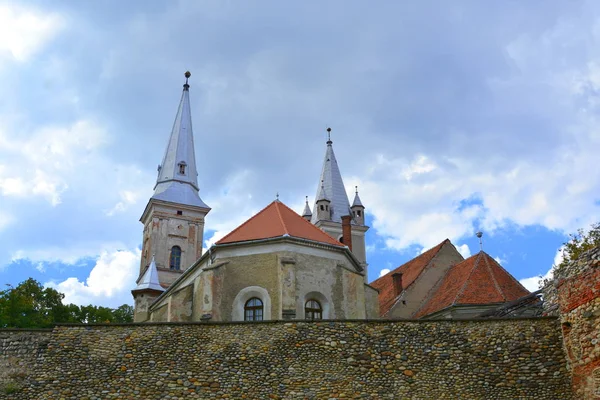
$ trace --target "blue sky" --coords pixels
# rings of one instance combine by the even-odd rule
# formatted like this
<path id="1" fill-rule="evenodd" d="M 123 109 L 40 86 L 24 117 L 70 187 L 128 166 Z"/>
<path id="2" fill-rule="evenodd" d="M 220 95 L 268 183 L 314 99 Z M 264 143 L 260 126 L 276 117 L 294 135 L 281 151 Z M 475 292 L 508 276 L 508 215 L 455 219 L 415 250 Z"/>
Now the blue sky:
<path id="1" fill-rule="evenodd" d="M 479 250 L 476 230 L 484 231 L 484 249 L 530 287 L 551 269 L 566 234 L 600 220 L 600 169 L 597 164 L 600 141 L 600 3 L 588 1 L 503 2 L 497 5 L 475 1 L 382 2 L 368 7 L 357 1 L 302 2 L 166 1 L 87 1 L 0 1 L 0 283 L 16 284 L 30 276 L 67 294 L 66 301 L 114 306 L 131 301 L 130 294 L 138 267 L 142 228 L 139 218 L 150 196 L 179 100 L 184 71 L 191 70 L 191 100 L 201 196 L 212 209 L 206 220 L 205 244 L 209 245 L 269 203 L 278 191 L 282 201 L 301 212 L 305 196 L 315 194 L 326 140 L 325 128 L 331 125 L 335 151 L 349 194 L 357 184 L 367 213 L 370 281 L 448 237 L 465 256 Z"/>

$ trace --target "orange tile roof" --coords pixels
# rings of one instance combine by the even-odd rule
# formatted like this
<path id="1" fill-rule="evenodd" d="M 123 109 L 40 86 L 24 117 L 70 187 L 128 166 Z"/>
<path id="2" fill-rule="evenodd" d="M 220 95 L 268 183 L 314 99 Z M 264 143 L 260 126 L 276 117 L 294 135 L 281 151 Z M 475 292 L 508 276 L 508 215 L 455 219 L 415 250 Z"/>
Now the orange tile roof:
<path id="1" fill-rule="evenodd" d="M 280 201 L 275 200 L 252 217 L 221 239 L 215 243 L 220 244 L 240 242 L 279 237 L 286 235 L 293 237 L 311 240 L 337 246 L 344 247 L 344 245 L 306 220 Z"/>
<path id="2" fill-rule="evenodd" d="M 453 305 L 500 303 L 514 301 L 530 293 L 509 273 L 497 262 L 485 252 L 481 251 L 449 269 L 435 292 L 422 308 L 415 314 L 416 318 L 431 314 Z"/>
<path id="3" fill-rule="evenodd" d="M 451 243 L 448 238 L 441 243 L 390 272 L 369 284 L 379 290 L 379 300 L 380 316 L 384 316 L 392 307 L 395 303 L 398 296 L 395 295 L 393 280 L 392 274 L 402 272 L 402 282 L 404 289 L 413 283 L 423 270 L 431 261 L 446 243 Z"/>

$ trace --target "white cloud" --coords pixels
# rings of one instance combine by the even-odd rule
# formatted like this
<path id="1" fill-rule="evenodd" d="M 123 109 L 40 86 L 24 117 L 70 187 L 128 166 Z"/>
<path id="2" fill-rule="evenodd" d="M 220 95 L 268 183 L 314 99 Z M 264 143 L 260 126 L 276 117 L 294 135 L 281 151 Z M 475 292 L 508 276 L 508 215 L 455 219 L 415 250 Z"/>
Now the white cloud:
<path id="1" fill-rule="evenodd" d="M 110 217 L 118 213 L 124 212 L 129 206 L 137 204 L 140 197 L 140 193 L 129 190 L 123 190 L 119 192 L 120 200 L 114 207 L 107 211 L 105 211 L 105 214 Z"/>
<path id="2" fill-rule="evenodd" d="M 204 250 L 207 249 L 246 220 L 251 217 L 259 211 L 253 204 L 252 199 L 252 188 L 255 184 L 256 176 L 252 170 L 241 170 L 227 177 L 222 185 L 219 189 L 214 191 L 217 196 L 212 196 L 205 199 L 208 204 L 212 208 L 207 219 L 210 218 L 210 222 L 205 229 L 210 229 L 215 231 L 209 238 L 205 238 L 204 243 Z"/>
<path id="3" fill-rule="evenodd" d="M 69 265 L 77 265 L 81 263 L 83 259 L 94 257 L 99 253 L 115 253 L 126 246 L 119 242 L 110 242 L 102 243 L 92 240 L 77 242 L 77 246 L 52 246 L 40 247 L 33 249 L 18 249 L 11 254 L 11 262 L 23 260 L 36 264 L 42 263 L 46 264 L 51 263 L 59 263 Z"/>
<path id="4" fill-rule="evenodd" d="M 68 181 L 83 172 L 82 168 L 90 168 L 90 161 L 96 156 L 95 151 L 108 141 L 107 135 L 102 128 L 88 120 L 80 120 L 67 127 L 45 127 L 28 134 L 10 133 L 0 130 L 0 194 L 7 197 L 17 197 L 24 198 L 32 196 L 39 196 L 46 199 L 49 203 L 55 206 L 61 203 L 61 196 L 69 187 Z"/>
<path id="5" fill-rule="evenodd" d="M 379 274 L 379 277 L 381 277 L 389 273 L 390 271 L 390 269 L 385 268 L 381 270 Z"/>
<path id="6" fill-rule="evenodd" d="M 561 246 L 557 251 L 553 260 L 553 264 L 549 270 L 545 274 L 537 276 L 521 279 L 520 283 L 524 286 L 530 291 L 535 291 L 540 289 L 540 281 L 548 279 L 552 279 L 553 277 L 555 267 L 559 265 L 562 261 L 563 257 L 563 247 Z"/>
<path id="7" fill-rule="evenodd" d="M 464 244 L 460 245 L 456 245 L 456 248 L 457 250 L 465 259 L 470 257 L 471 256 L 471 252 L 469 247 L 467 244 Z"/>
<path id="8" fill-rule="evenodd" d="M 6 213 L 0 212 L 0 232 L 10 225 L 10 224 L 14 222 L 14 217 Z"/>
<path id="9" fill-rule="evenodd" d="M 88 277 L 85 281 L 80 281 L 74 277 L 69 278 L 61 282 L 48 282 L 44 284 L 65 294 L 64 304 L 72 303 L 82 305 L 92 304 L 110 307 L 117 307 L 123 303 L 132 304 L 131 292 L 138 274 L 141 251 L 137 249 L 133 251 L 121 250 L 114 252 L 103 252 L 97 260 Z"/>
<path id="10" fill-rule="evenodd" d="M 56 13 L 45 13 L 30 7 L 24 7 L 20 5 L 4 3 L 0 5 L 0 57 L 4 54 L 8 54 L 15 60 L 21 62 L 27 61 L 31 57 L 56 36 L 59 31 L 64 27 L 65 23 L 64 18 L 60 15 Z"/>

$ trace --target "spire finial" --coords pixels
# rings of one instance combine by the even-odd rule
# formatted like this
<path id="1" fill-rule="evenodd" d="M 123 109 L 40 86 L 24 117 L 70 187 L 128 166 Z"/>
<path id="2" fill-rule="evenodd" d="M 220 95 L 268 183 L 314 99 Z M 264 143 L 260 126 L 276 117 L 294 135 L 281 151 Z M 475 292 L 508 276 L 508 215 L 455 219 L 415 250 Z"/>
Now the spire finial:
<path id="1" fill-rule="evenodd" d="M 479 230 L 476 234 L 476 235 L 479 239 L 480 245 L 480 251 L 483 251 L 483 246 L 482 239 L 483 233 L 480 231 Z"/>
<path id="2" fill-rule="evenodd" d="M 355 189 L 355 194 L 359 195 L 358 194 L 358 187 L 356 184 Z"/>
<path id="3" fill-rule="evenodd" d="M 186 71 L 184 75 L 186 79 L 184 86 L 183 84 L 184 90 L 188 90 L 189 88 L 188 79 L 190 78 L 191 74 L 189 71 Z"/>
<path id="4" fill-rule="evenodd" d="M 277 191 L 276 196 L 276 201 L 279 201 L 279 194 Z"/>
<path id="5" fill-rule="evenodd" d="M 328 138 L 327 144 L 331 144 L 332 143 L 330 135 L 331 135 L 331 130 L 333 130 L 329 127 L 325 130 L 327 130 Z"/>
<path id="6" fill-rule="evenodd" d="M 306 200 L 306 204 L 308 204 L 308 196 L 305 196 Z"/>

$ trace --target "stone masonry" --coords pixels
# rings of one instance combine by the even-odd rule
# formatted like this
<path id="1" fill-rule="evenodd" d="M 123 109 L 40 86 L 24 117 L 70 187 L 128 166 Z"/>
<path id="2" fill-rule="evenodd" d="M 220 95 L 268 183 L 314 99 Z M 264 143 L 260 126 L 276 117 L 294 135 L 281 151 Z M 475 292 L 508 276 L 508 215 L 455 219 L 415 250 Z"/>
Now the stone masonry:
<path id="1" fill-rule="evenodd" d="M 387 399 L 570 399 L 570 379 L 563 352 L 559 321 L 553 318 L 473 321 L 351 321 L 293 322 L 158 324 L 81 326 L 57 326 L 49 337 L 44 357 L 25 357 L 22 361 L 30 366 L 18 382 L 20 389 L 9 394 L 0 389 L 0 399 L 250 399 L 331 399 L 354 398 Z M 4 346 L 1 358 L 19 357 L 11 346 Z M 4 340 L 10 340 L 11 333 L 2 332 Z"/>
<path id="2" fill-rule="evenodd" d="M 555 281 L 558 295 L 559 312 L 567 357 L 572 376 L 573 391 L 578 399 L 600 399 L 600 248 L 595 248 L 557 272 Z"/>

